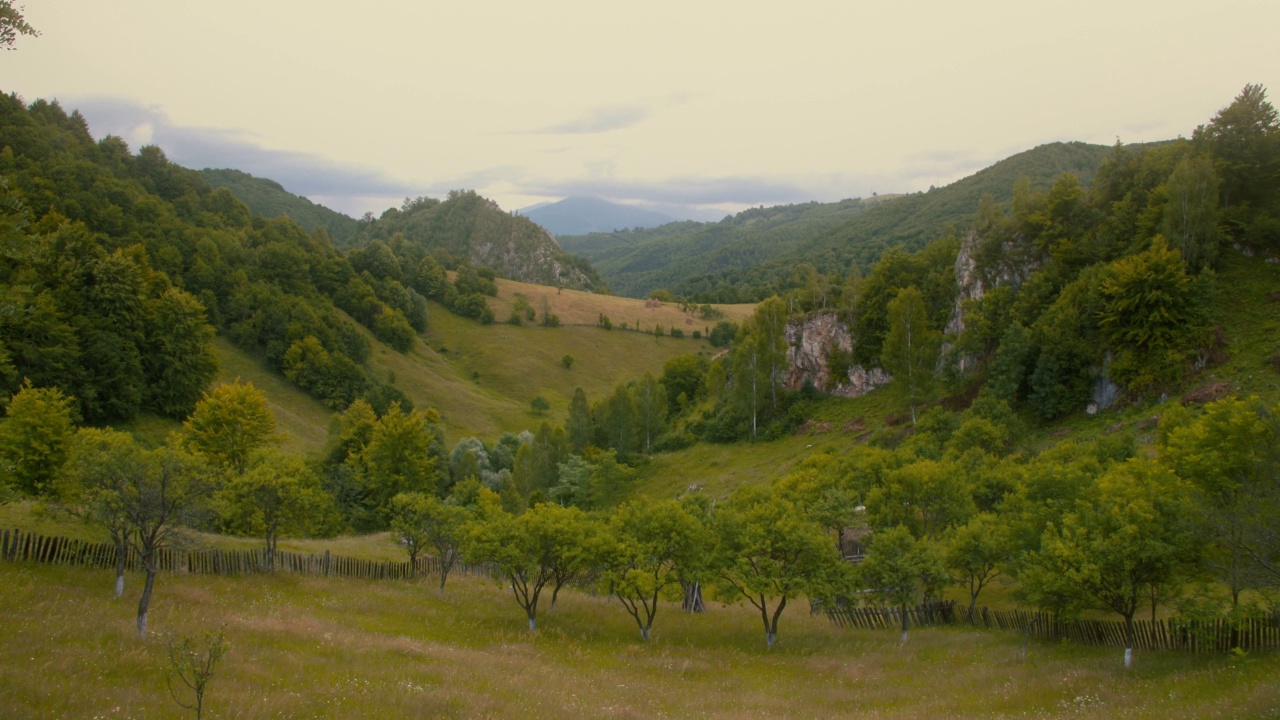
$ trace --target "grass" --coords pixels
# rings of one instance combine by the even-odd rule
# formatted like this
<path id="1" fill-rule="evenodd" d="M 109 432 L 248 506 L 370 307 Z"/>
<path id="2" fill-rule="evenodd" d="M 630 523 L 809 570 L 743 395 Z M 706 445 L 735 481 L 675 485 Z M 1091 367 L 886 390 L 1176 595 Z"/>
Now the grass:
<path id="1" fill-rule="evenodd" d="M 542 609 L 539 633 L 531 636 L 509 592 L 496 583 L 468 576 L 451 577 L 444 597 L 436 597 L 431 581 L 379 582 L 278 576 L 268 577 L 161 576 L 153 598 L 152 637 L 139 641 L 132 628 L 140 578 L 130 574 L 124 599 L 111 599 L 111 572 L 0 563 L 0 637 L 0 709 L 9 717 L 182 717 L 164 686 L 165 638 L 223 628 L 232 648 L 209 687 L 209 717 L 248 719 L 286 717 L 690 717 L 723 718 L 764 717 L 1260 717 L 1280 714 L 1280 694 L 1274 681 L 1280 665 L 1277 654 L 1240 658 L 1139 652 L 1136 669 L 1125 672 L 1117 649 L 1035 643 L 1024 665 L 1017 634 L 953 628 L 913 630 L 908 645 L 899 645 L 897 632 L 838 629 L 795 604 L 782 617 L 779 647 L 765 651 L 759 617 L 750 607 L 712 605 L 704 616 L 687 616 L 668 604 L 659 613 L 652 644 L 640 644 L 634 624 L 615 601 L 576 592 L 566 592 L 554 614 Z"/>
<path id="2" fill-rule="evenodd" d="M 755 304 L 714 305 L 725 317 L 711 320 L 703 319 L 697 313 L 684 313 L 676 303 L 648 303 L 644 300 L 591 293 L 498 279 L 498 296 L 488 302 L 499 322 L 507 321 L 519 295 L 536 311 L 538 322 L 544 316 L 544 306 L 558 316 L 563 325 L 596 325 L 601 314 L 608 316 L 615 327 L 625 322 L 632 328 L 639 327 L 650 332 L 655 325 L 661 325 L 666 333 L 673 327 L 683 329 L 688 336 L 696 329 L 705 332 L 722 318 L 739 323 L 754 312 Z"/>

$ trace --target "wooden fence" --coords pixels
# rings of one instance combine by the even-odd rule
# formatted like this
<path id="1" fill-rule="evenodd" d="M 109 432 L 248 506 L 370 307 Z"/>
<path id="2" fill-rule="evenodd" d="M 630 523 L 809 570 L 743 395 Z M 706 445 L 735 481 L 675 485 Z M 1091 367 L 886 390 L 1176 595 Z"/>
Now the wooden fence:
<path id="1" fill-rule="evenodd" d="M 957 609 L 953 601 L 918 606 L 907 610 L 911 626 L 960 624 L 991 629 L 1021 632 L 1040 639 L 1054 641 L 1066 640 L 1087 645 L 1125 648 L 1125 626 L 1124 621 L 1061 619 L 1050 613 L 1021 610 L 992 610 L 984 606 L 971 612 L 967 607 Z M 1224 653 L 1236 648 L 1249 652 L 1280 649 L 1280 617 L 1231 621 L 1225 619 L 1194 621 L 1173 618 L 1166 620 L 1134 620 L 1134 648 L 1142 650 L 1167 650 Z M 838 626 L 871 629 L 896 629 L 902 626 L 902 613 L 898 608 L 854 607 L 843 602 L 824 610 L 829 619 Z"/>
<path id="2" fill-rule="evenodd" d="M 267 572 L 274 570 L 315 576 L 386 580 L 401 579 L 439 573 L 439 558 L 433 556 L 419 557 L 412 567 L 409 562 L 378 561 L 332 555 L 327 551 L 321 555 L 279 551 L 274 554 L 274 565 L 265 548 L 243 550 L 163 548 L 159 554 L 159 566 L 162 571 L 197 574 L 220 574 L 233 575 Z M 62 537 L 41 536 L 16 530 L 0 530 L 0 558 L 9 561 L 72 565 L 106 569 L 116 568 L 117 550 L 112 543 L 95 543 Z M 495 571 L 491 565 L 456 562 L 452 571 L 493 577 Z M 126 568 L 130 570 L 142 569 L 136 549 L 130 548 L 126 556 Z"/>

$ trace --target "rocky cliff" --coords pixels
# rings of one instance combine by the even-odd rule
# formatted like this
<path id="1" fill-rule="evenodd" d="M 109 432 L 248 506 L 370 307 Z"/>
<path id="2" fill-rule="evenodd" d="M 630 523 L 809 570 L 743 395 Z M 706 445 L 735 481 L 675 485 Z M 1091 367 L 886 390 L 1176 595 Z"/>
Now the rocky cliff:
<path id="1" fill-rule="evenodd" d="M 847 364 L 847 371 L 841 372 L 842 368 L 833 368 L 832 365 L 846 365 L 838 360 L 852 356 L 853 338 L 847 325 L 834 313 L 818 313 L 807 317 L 803 322 L 787 324 L 785 335 L 789 345 L 787 356 L 790 369 L 786 383 L 789 389 L 798 389 L 808 382 L 821 391 L 841 397 L 857 397 L 890 383 L 891 377 L 881 368 L 865 368 L 859 365 Z"/>

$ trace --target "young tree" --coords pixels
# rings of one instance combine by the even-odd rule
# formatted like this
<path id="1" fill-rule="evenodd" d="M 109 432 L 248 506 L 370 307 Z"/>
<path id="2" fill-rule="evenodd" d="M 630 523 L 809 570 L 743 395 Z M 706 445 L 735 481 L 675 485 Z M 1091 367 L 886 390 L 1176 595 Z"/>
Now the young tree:
<path id="1" fill-rule="evenodd" d="M 977 597 L 984 587 L 1001 574 L 1004 564 L 1008 562 L 1014 550 L 1013 537 L 1006 521 L 994 513 L 981 513 L 972 517 L 967 524 L 953 528 L 947 540 L 944 561 L 956 583 L 967 587 L 970 597 L 969 612 L 971 617 L 975 609 Z"/>
<path id="2" fill-rule="evenodd" d="M 935 546 L 927 540 L 916 540 L 905 526 L 897 526 L 877 532 L 870 540 L 865 560 L 857 567 L 857 573 L 862 585 L 872 591 L 875 596 L 899 609 L 902 622 L 902 643 L 907 642 L 909 629 L 908 609 L 916 605 L 939 588 L 946 573 L 942 560 Z"/>
<path id="3" fill-rule="evenodd" d="M 713 519 L 717 542 L 714 564 L 721 583 L 717 590 L 728 599 L 744 598 L 759 610 L 764 627 L 767 648 L 772 648 L 776 641 L 779 618 L 790 600 L 806 594 L 812 597 L 825 597 L 832 593 L 845 566 L 823 528 L 819 524 L 804 516 L 794 504 L 780 497 L 775 490 L 741 485 L 724 505 L 718 507 Z"/>
<path id="4" fill-rule="evenodd" d="M 182 708 L 195 711 L 198 720 L 202 717 L 206 691 L 220 661 L 231 649 L 220 630 L 216 633 L 206 633 L 200 640 L 187 636 L 177 643 L 171 640 L 167 646 L 168 665 L 166 675 L 166 682 L 171 696 Z M 175 676 L 190 690 L 194 697 L 190 704 L 179 699 L 172 682 Z"/>
<path id="5" fill-rule="evenodd" d="M 895 378 L 895 385 L 910 405 L 913 427 L 917 419 L 916 407 L 927 399 L 933 384 L 933 373 L 937 363 L 941 334 L 929 327 L 927 311 L 922 294 L 913 285 L 900 291 L 888 305 L 888 332 L 885 338 L 881 359 L 883 367 Z"/>
<path id="6" fill-rule="evenodd" d="M 1020 575 L 1024 595 L 1036 605 L 1070 612 L 1087 606 L 1113 611 L 1124 617 L 1126 642 L 1125 667 L 1131 667 L 1134 636 L 1133 618 L 1140 605 L 1149 597 L 1153 586 L 1177 583 L 1196 559 L 1199 544 L 1187 502 L 1189 490 L 1172 472 L 1145 458 L 1136 458 L 1110 469 L 1057 525 L 1046 528 L 1040 551 L 1032 554 Z"/>
<path id="7" fill-rule="evenodd" d="M 275 440 L 276 421 L 264 394 L 250 383 L 242 384 L 238 380 L 231 384 L 223 384 L 206 393 L 184 425 L 188 446 L 215 467 L 234 474 L 242 474 L 248 466 L 250 453 Z"/>
<path id="8" fill-rule="evenodd" d="M 116 550 L 115 597 L 123 595 L 130 536 L 133 527 L 124 511 L 124 492 L 131 478 L 146 472 L 146 453 L 127 433 L 83 427 L 76 433 L 66 466 L 56 486 L 52 501 L 55 508 L 105 530 Z"/>
<path id="9" fill-rule="evenodd" d="M 440 584 L 438 593 L 442 596 L 448 576 L 460 556 L 465 531 L 473 514 L 465 507 L 446 502 L 426 493 L 400 493 L 391 502 L 391 529 L 399 536 L 409 555 L 411 565 L 415 567 L 418 554 L 424 547 L 435 550 L 439 563 Z"/>
<path id="10" fill-rule="evenodd" d="M 646 372 L 643 378 L 638 382 L 634 391 L 636 417 L 640 433 L 643 437 L 643 448 L 646 455 L 651 454 L 653 441 L 663 430 L 668 410 L 666 390 L 650 372 Z"/>
<path id="11" fill-rule="evenodd" d="M 636 622 L 643 641 L 649 642 L 659 603 L 669 589 L 679 587 L 681 577 L 691 575 L 697 567 L 710 541 L 706 526 L 675 501 L 665 501 L 657 504 L 622 506 L 610 520 L 610 545 L 605 552 L 607 570 L 603 579 Z"/>
<path id="12" fill-rule="evenodd" d="M 525 611 L 531 633 L 536 631 L 537 611 L 542 592 L 549 583 L 553 588 L 553 597 L 561 586 L 584 568 L 596 547 L 590 527 L 582 510 L 544 503 L 536 506 L 517 516 L 504 511 L 491 509 L 483 514 L 481 520 L 471 525 L 465 540 L 466 556 L 474 561 L 494 563 L 511 588 L 517 604 Z"/>
<path id="13" fill-rule="evenodd" d="M 145 573 L 144 586 L 137 612 L 137 629 L 140 636 L 146 636 L 149 606 L 156 575 L 160 568 L 160 552 L 180 540 L 184 528 L 202 514 L 204 506 L 213 487 L 212 476 L 200 460 L 173 444 L 146 453 L 145 460 L 135 473 L 123 478 L 123 483 L 118 489 L 120 506 L 128 524 L 128 535 L 139 556 Z"/>
<path id="14" fill-rule="evenodd" d="M 223 527 L 233 532 L 258 535 L 264 539 L 268 568 L 274 571 L 279 535 L 307 534 L 317 529 L 334 510 L 332 498 L 323 492 L 319 478 L 300 456 L 272 452 L 259 460 L 243 474 L 232 477 L 218 493 L 218 511 Z"/>

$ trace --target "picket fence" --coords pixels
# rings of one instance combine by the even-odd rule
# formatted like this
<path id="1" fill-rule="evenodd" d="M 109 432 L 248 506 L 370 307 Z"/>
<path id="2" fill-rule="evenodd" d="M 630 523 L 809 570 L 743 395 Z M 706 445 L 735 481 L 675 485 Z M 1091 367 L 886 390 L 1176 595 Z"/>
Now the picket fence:
<path id="1" fill-rule="evenodd" d="M 408 562 L 379 561 L 333 555 L 327 550 L 322 554 L 306 554 L 279 550 L 272 556 L 263 548 L 244 550 L 162 548 L 158 554 L 158 567 L 165 572 L 232 575 L 279 571 L 315 576 L 381 580 L 406 579 L 440 572 L 440 559 L 433 556 L 419 557 L 413 565 Z M 112 543 L 97 543 L 63 537 L 43 536 L 15 529 L 0 531 L 0 559 L 18 562 L 31 562 L 115 569 L 117 562 L 117 549 Z M 492 577 L 496 571 L 492 565 L 456 562 L 452 571 Z M 141 560 L 135 548 L 128 548 L 126 556 L 126 570 L 141 570 Z"/>
<path id="2" fill-rule="evenodd" d="M 1095 646 L 1126 647 L 1124 621 L 1064 619 L 1047 612 L 1019 610 L 993 610 L 984 606 L 973 610 L 956 607 L 954 601 L 917 606 L 906 610 L 910 626 L 947 625 L 966 625 L 990 629 L 1020 632 L 1043 640 L 1066 641 Z M 1236 648 L 1248 652 L 1280 649 L 1280 617 L 1230 621 L 1226 619 L 1202 620 L 1169 619 L 1165 620 L 1134 620 L 1134 648 L 1141 650 L 1170 650 L 1197 653 L 1226 653 Z M 896 629 L 902 626 L 902 612 L 899 608 L 861 607 L 838 603 L 824 611 L 836 626 L 870 629 Z"/>

